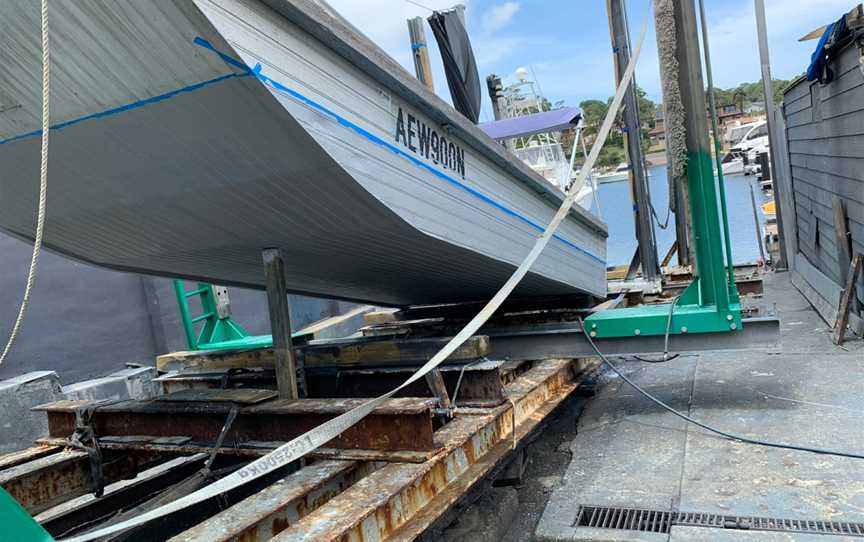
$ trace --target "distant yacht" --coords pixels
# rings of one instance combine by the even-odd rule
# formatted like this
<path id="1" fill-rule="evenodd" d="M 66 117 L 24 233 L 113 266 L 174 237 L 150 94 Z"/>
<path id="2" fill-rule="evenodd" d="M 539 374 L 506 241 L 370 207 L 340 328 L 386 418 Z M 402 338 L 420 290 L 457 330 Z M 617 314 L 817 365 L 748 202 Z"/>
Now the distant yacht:
<path id="1" fill-rule="evenodd" d="M 595 176 L 597 184 L 613 183 L 618 182 L 626 181 L 629 179 L 630 165 L 622 161 L 615 169 L 599 174 Z M 646 172 L 646 175 L 650 177 L 650 172 Z"/>

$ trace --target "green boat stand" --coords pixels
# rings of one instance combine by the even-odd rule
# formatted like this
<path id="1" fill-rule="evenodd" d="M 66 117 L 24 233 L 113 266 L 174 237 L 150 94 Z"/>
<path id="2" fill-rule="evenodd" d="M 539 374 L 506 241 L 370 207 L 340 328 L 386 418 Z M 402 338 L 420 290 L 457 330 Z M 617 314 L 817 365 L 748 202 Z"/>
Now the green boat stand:
<path id="1" fill-rule="evenodd" d="M 272 347 L 272 335 L 251 335 L 238 323 L 231 318 L 230 304 L 226 287 L 199 282 L 194 290 L 187 291 L 182 280 L 174 280 L 174 287 L 184 331 L 189 349 L 194 351 L 203 350 L 234 350 Z M 198 296 L 202 313 L 193 317 L 189 299 Z M 203 321 L 201 329 L 196 333 L 195 326 Z"/>
<path id="2" fill-rule="evenodd" d="M 671 324 L 668 328 L 668 334 L 734 332 L 742 327 L 740 299 L 734 279 L 725 192 L 721 175 L 719 186 L 714 177 L 710 153 L 706 150 L 688 153 L 687 182 L 689 188 L 695 265 L 693 281 L 673 303 Z M 585 319 L 585 331 L 595 338 L 621 338 L 625 337 L 665 335 L 671 307 L 666 303 L 596 312 Z"/>
<path id="3" fill-rule="evenodd" d="M 0 486 L 0 526 L 2 526 L 2 533 L 0 533 L 0 541 L 33 542 L 54 542 L 54 538 L 11 496 Z"/>

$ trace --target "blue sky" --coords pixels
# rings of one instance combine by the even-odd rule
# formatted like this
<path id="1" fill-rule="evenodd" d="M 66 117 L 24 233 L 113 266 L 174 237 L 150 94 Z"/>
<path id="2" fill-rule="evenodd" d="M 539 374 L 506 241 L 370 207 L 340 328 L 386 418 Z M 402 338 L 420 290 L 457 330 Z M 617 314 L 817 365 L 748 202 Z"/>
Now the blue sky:
<path id="1" fill-rule="evenodd" d="M 543 93 L 553 102 L 562 100 L 569 106 L 591 98 L 604 99 L 614 93 L 611 53 L 605 0 L 463 0 L 482 82 L 489 73 L 497 73 L 507 83 L 518 66 L 532 67 Z M 715 84 L 724 88 L 759 79 L 760 75 L 753 0 L 705 0 Z M 790 78 L 804 72 L 816 41 L 798 42 L 799 37 L 819 26 L 835 20 L 855 4 L 857 0 L 765 0 L 772 73 L 775 78 Z M 328 0 L 345 17 L 414 74 L 408 43 L 406 19 L 415 16 L 429 16 L 429 11 L 406 0 Z M 649 29 L 636 75 L 638 81 L 652 99 L 659 102 L 661 95 L 653 24 Z M 648 0 L 627 0 L 633 43 L 649 14 Z M 437 48 L 430 44 L 437 94 L 450 101 Z M 417 0 L 420 4 L 439 9 L 453 6 L 455 0 Z M 486 95 L 481 120 L 492 120 Z M 427 39 L 434 41 L 427 24 Z"/>

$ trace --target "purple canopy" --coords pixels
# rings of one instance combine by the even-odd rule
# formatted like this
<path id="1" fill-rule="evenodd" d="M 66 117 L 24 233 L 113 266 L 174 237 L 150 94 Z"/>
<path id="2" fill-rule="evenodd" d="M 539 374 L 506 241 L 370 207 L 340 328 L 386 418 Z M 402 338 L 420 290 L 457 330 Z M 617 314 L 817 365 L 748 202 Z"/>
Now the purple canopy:
<path id="1" fill-rule="evenodd" d="M 509 118 L 491 122 L 479 124 L 478 127 L 491 137 L 497 140 L 528 136 L 540 133 L 558 131 L 576 126 L 581 117 L 581 110 L 576 107 L 566 107 L 560 109 L 513 118 Z"/>

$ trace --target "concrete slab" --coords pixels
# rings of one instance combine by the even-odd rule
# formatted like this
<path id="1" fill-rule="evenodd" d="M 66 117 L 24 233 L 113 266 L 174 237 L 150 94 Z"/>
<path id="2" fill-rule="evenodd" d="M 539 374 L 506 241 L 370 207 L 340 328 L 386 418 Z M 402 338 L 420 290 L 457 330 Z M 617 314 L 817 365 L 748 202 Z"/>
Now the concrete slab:
<path id="1" fill-rule="evenodd" d="M 117 377 L 109 376 L 77 382 L 63 387 L 63 399 L 72 400 L 116 400 L 129 398 L 125 379 L 121 377 Z"/>
<path id="2" fill-rule="evenodd" d="M 736 356 L 721 354 L 699 362 L 691 416 L 710 425 L 757 439 L 840 450 L 864 454 L 864 448 L 857 428 L 864 413 L 864 399 L 860 392 L 864 379 L 864 360 L 857 354 L 834 354 L 822 359 L 809 354 L 789 354 L 765 358 L 754 355 Z M 688 431 L 687 449 L 681 488 L 680 510 L 794 518 L 809 518 L 864 522 L 864 471 L 861 460 L 741 444 L 707 435 L 700 428 Z"/>
<path id="3" fill-rule="evenodd" d="M 864 463 L 859 460 L 736 443 L 710 434 L 657 407 L 608 371 L 600 380 L 596 397 L 589 402 L 579 423 L 579 432 L 569 445 L 573 456 L 559 487 L 553 493 L 535 531 L 538 540 L 635 540 L 636 534 L 624 531 L 579 529 L 572 526 L 580 504 L 808 519 L 864 522 Z M 864 340 L 852 339 L 839 348 L 832 344 L 828 327 L 791 284 L 787 274 L 768 276 L 763 301 L 776 304 L 781 320 L 782 351 L 778 354 L 747 352 L 708 352 L 658 364 L 612 360 L 643 388 L 680 411 L 717 428 L 763 440 L 834 449 L 864 454 L 859 428 L 864 410 Z M 673 527 L 672 540 L 814 540 L 823 536 L 721 530 Z"/>
<path id="4" fill-rule="evenodd" d="M 136 367 L 121 370 L 113 373 L 108 376 L 119 377 L 125 379 L 127 392 L 131 399 L 142 400 L 151 398 L 161 394 L 161 387 L 158 382 L 153 382 L 153 379 L 157 377 L 158 373 L 155 367 Z"/>
<path id="5" fill-rule="evenodd" d="M 37 371 L 0 381 L 0 412 L 2 416 L 0 423 L 0 454 L 9 453 L 29 447 L 34 440 L 47 434 L 47 419 L 43 412 L 34 412 L 30 410 L 33 406 L 54 401 L 60 398 L 61 388 L 58 375 L 53 371 Z"/>
<path id="6" fill-rule="evenodd" d="M 130 368 L 115 372 L 108 376 L 83 381 L 68 385 L 63 387 L 63 398 L 71 400 L 110 400 L 133 399 L 146 399 L 151 398 L 161 393 L 161 387 L 152 381 L 157 375 L 156 369 L 152 367 L 142 367 L 140 368 Z"/>
<path id="7" fill-rule="evenodd" d="M 578 435 L 570 444 L 572 459 L 559 487 L 552 494 L 535 533 L 538 540 L 666 540 L 666 535 L 580 528 L 573 527 L 580 504 L 630 507 L 672 510 L 678 496 L 682 469 L 680 458 L 686 443 L 685 421 L 660 411 L 616 376 L 606 373 L 601 384 L 602 390 L 588 405 L 579 420 Z M 648 369 L 649 365 L 638 362 L 619 362 L 631 378 L 638 379 L 652 394 L 676 408 L 686 410 L 689 402 L 696 356 L 679 358 L 679 363 L 663 365 L 663 372 Z"/>
<path id="8" fill-rule="evenodd" d="M 673 526 L 669 538 L 669 542 L 746 542 L 750 541 L 767 542 L 860 542 L 860 538 L 830 535 L 818 535 L 799 533 L 792 533 L 757 531 L 747 531 L 705 528 L 701 527 L 693 527 Z"/>

